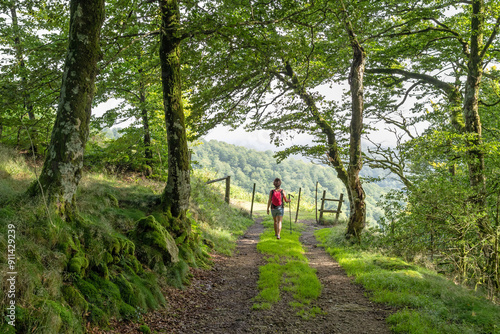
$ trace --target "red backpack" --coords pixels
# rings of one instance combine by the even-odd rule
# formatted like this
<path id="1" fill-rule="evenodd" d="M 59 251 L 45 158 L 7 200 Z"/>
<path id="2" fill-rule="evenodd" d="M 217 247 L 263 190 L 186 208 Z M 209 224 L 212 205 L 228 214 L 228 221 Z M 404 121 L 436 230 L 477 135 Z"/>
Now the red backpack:
<path id="1" fill-rule="evenodd" d="M 279 191 L 275 190 L 272 190 L 272 196 L 271 200 L 273 205 L 273 207 L 281 206 L 283 201 L 283 191 L 280 189 Z"/>

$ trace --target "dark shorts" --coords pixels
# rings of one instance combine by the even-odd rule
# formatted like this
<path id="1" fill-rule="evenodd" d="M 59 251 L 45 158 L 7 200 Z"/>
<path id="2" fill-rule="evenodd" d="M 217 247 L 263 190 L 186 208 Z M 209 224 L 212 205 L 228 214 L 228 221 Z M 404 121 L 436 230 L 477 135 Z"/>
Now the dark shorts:
<path id="1" fill-rule="evenodd" d="M 280 216 L 284 216 L 284 208 L 282 207 L 277 207 L 273 209 L 271 209 L 272 217 Z"/>

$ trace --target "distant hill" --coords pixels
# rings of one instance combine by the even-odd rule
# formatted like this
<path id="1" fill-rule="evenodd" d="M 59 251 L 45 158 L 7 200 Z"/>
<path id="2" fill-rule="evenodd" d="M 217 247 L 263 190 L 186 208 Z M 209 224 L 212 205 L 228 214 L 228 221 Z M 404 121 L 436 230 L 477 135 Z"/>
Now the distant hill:
<path id="1" fill-rule="evenodd" d="M 256 191 L 266 195 L 273 186 L 272 182 L 277 177 L 282 178 L 282 186 L 286 191 L 298 194 L 299 188 L 302 188 L 302 199 L 314 204 L 316 184 L 318 181 L 318 200 L 325 189 L 329 198 L 338 198 L 341 192 L 347 200 L 347 193 L 342 183 L 337 177 L 333 168 L 315 164 L 296 159 L 289 158 L 277 165 L 272 151 L 259 151 L 214 140 L 202 141 L 201 145 L 192 147 L 193 153 L 194 168 L 204 168 L 217 172 L 216 177 L 231 176 L 232 183 L 250 191 L 256 182 Z M 367 222 L 376 223 L 383 213 L 376 204 L 380 197 L 389 190 L 400 186 L 397 182 L 390 179 L 383 178 L 382 182 L 372 183 L 365 182 L 363 186 L 367 194 Z M 365 167 L 362 174 L 366 177 L 374 178 L 386 175 L 379 171 Z M 348 204 L 343 208 L 348 212 Z"/>

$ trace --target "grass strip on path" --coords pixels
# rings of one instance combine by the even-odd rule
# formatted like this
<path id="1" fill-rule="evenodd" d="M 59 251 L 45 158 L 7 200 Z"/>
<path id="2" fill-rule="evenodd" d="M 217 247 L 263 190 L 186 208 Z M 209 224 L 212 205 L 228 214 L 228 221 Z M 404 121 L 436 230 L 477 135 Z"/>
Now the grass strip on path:
<path id="1" fill-rule="evenodd" d="M 258 284 L 260 291 L 259 295 L 255 299 L 256 303 L 253 305 L 253 309 L 270 309 L 272 305 L 278 302 L 282 291 L 290 292 L 294 300 L 288 304 L 298 311 L 297 314 L 304 318 L 310 318 L 322 312 L 318 307 L 311 307 L 310 305 L 313 300 L 317 299 L 321 292 L 322 287 L 316 275 L 316 270 L 308 266 L 308 260 L 304 255 L 305 252 L 299 240 L 301 234 L 299 230 L 301 225 L 293 224 L 293 233 L 286 229 L 282 229 L 280 241 L 275 238 L 272 218 L 268 218 L 263 221 L 263 224 L 266 228 L 260 237 L 260 241 L 257 245 L 257 249 L 264 254 L 267 264 L 259 268 L 260 272 Z"/>
<path id="2" fill-rule="evenodd" d="M 494 304 L 478 293 L 457 284 L 434 272 L 406 262 L 398 258 L 384 256 L 375 252 L 364 250 L 357 246 L 347 246 L 343 240 L 344 226 L 337 226 L 333 228 L 318 230 L 315 234 L 327 251 L 334 257 L 350 276 L 356 276 L 356 282 L 361 284 L 369 291 L 372 300 L 394 306 L 401 309 L 387 319 L 394 333 L 420 333 L 424 334 L 435 333 L 452 334 L 481 333 L 500 334 L 500 307 Z"/>

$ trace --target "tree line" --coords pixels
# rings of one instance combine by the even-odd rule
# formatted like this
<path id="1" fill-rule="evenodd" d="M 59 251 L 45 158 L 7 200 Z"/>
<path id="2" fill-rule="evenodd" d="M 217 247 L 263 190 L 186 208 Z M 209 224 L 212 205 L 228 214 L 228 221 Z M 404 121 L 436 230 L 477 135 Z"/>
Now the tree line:
<path id="1" fill-rule="evenodd" d="M 166 185 L 160 206 L 180 219 L 176 231 L 190 230 L 185 215 L 190 192 L 188 138 L 200 136 L 219 124 L 271 130 L 271 140 L 278 146 L 296 133 L 309 133 L 316 139 L 313 145 L 294 146 L 277 153 L 278 161 L 298 152 L 329 165 L 346 188 L 350 209 L 346 238 L 359 243 L 366 223 L 367 197 L 360 175 L 363 164 L 385 169 L 397 176 L 405 187 L 386 202 L 386 236 L 405 249 L 406 238 L 422 240 L 420 248 L 407 253 L 425 252 L 448 257 L 463 281 L 473 280 L 496 291 L 500 288 L 499 224 L 498 71 L 495 65 L 498 59 L 499 4 L 493 0 L 454 1 L 419 0 L 347 1 L 199 1 L 71 0 L 69 7 L 61 0 L 15 0 L 1 2 L 2 53 L 0 140 L 45 156 L 45 163 L 38 181 L 27 192 L 33 196 L 47 196 L 70 221 L 74 211 L 75 195 L 81 175 L 89 135 L 96 137 L 99 129 L 130 118 L 135 121 L 123 146 L 141 159 L 140 168 L 151 175 L 166 167 Z M 386 127 L 395 135 L 396 147 L 386 147 L 369 136 L 374 127 Z M 98 119 L 91 117 L 91 107 L 112 97 L 124 102 Z M 348 88 L 338 100 L 318 88 L 344 83 Z M 106 150 L 113 144 L 93 145 L 93 151 Z M 371 148 L 363 151 L 361 141 L 372 141 Z"/>

